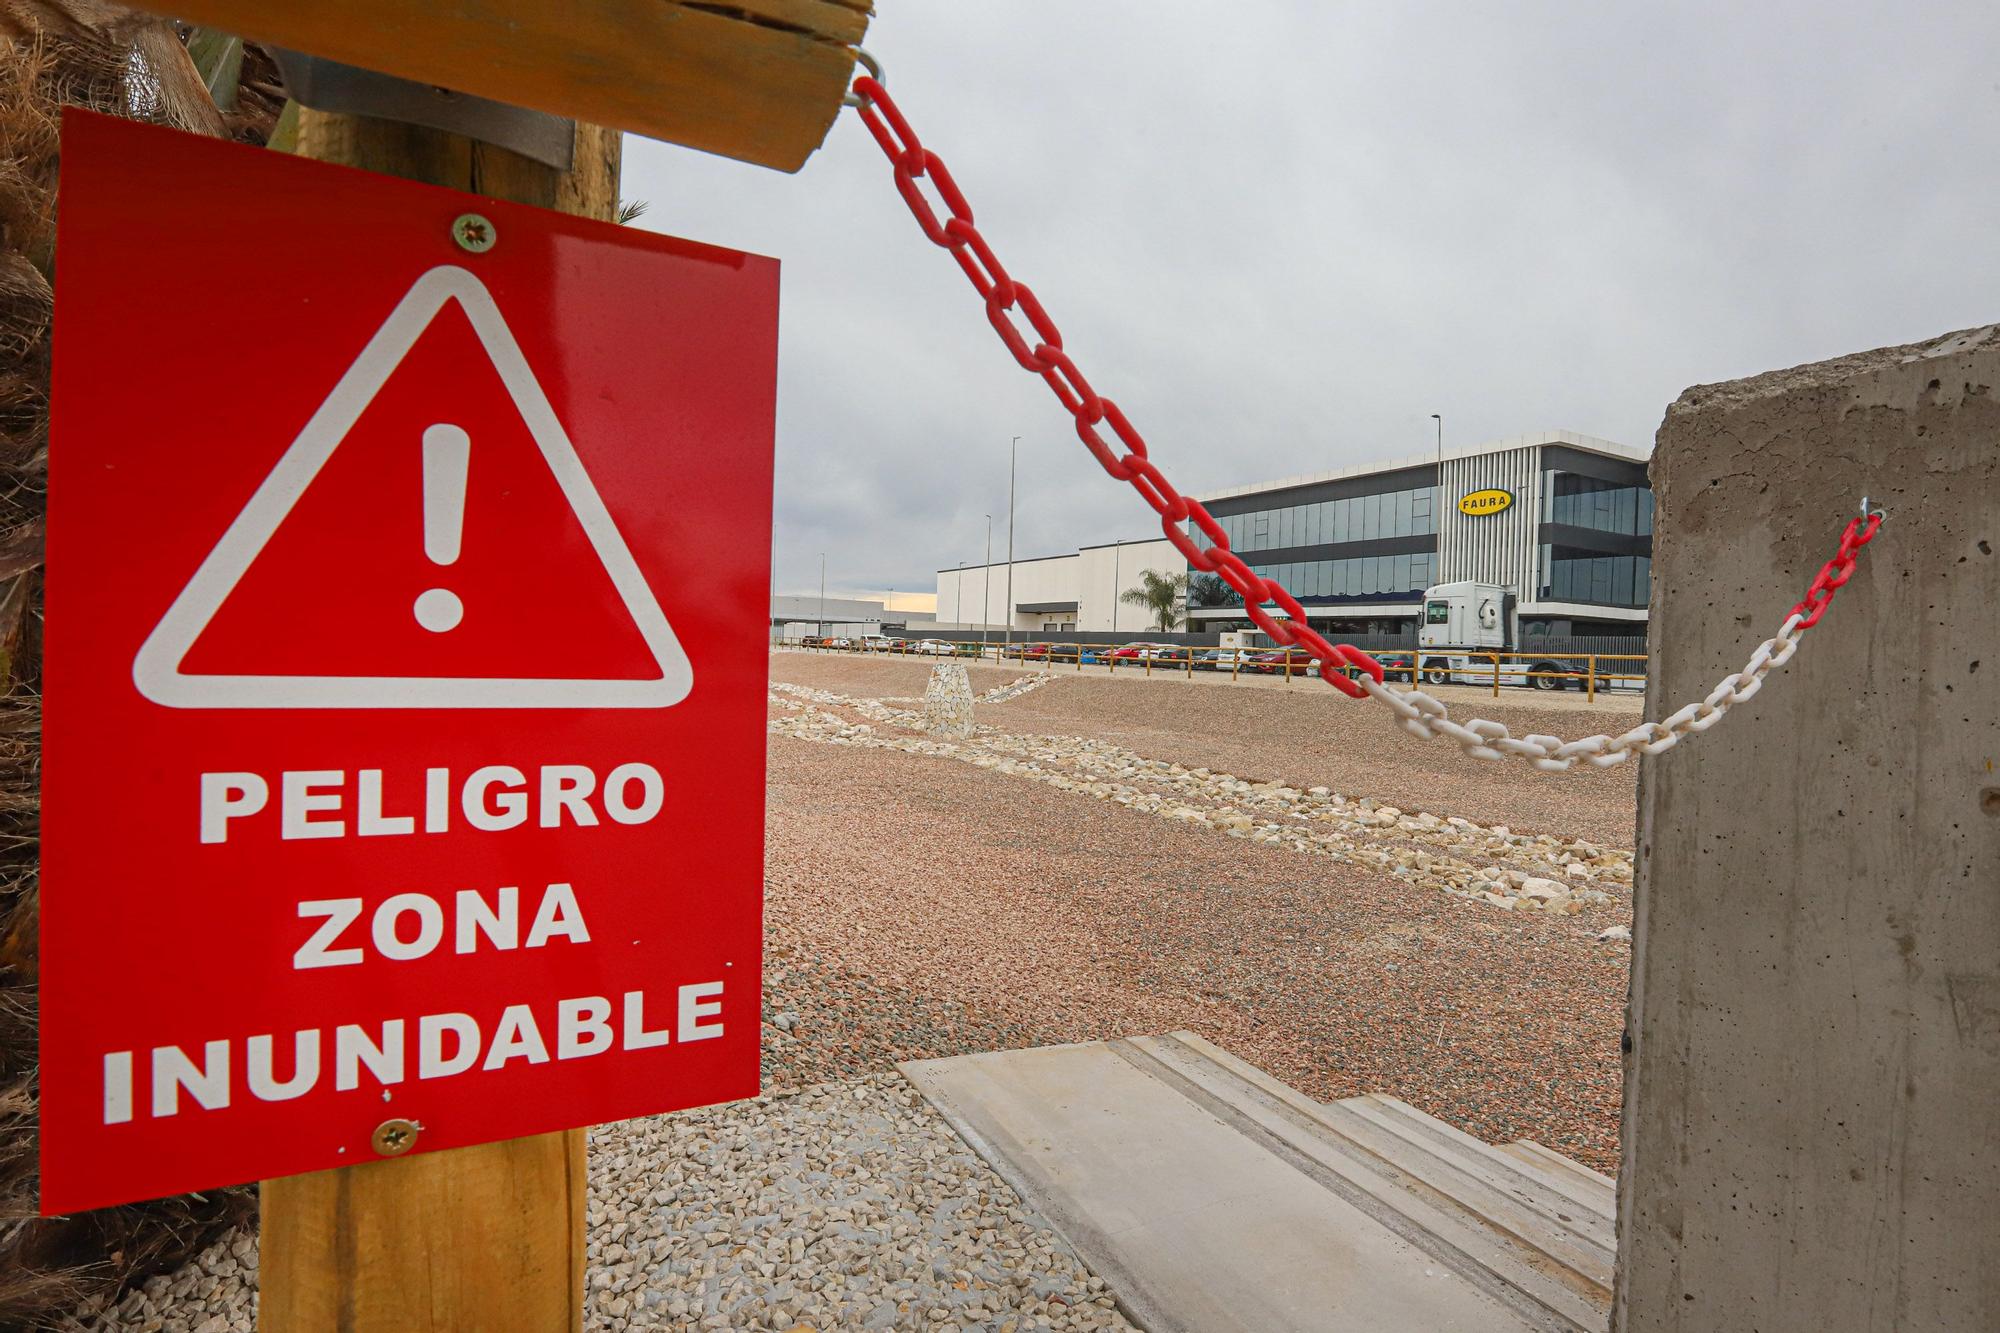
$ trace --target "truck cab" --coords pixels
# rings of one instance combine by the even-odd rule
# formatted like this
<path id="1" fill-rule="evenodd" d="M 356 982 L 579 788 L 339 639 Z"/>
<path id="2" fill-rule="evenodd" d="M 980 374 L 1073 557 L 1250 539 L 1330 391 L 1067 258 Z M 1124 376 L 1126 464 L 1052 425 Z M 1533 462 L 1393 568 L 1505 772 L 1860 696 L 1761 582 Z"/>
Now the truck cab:
<path id="1" fill-rule="evenodd" d="M 1418 636 L 1421 679 L 1427 684 L 1491 684 L 1497 678 L 1499 684 L 1553 690 L 1585 684 L 1579 658 L 1554 656 L 1544 661 L 1520 654 L 1546 650 L 1523 646 L 1516 595 L 1509 587 L 1470 581 L 1437 584 L 1426 591 Z"/>
<path id="2" fill-rule="evenodd" d="M 1463 581 L 1435 585 L 1425 593 L 1423 618 L 1419 630 L 1419 649 L 1479 649 L 1505 651 L 1513 649 L 1515 633 L 1515 597 L 1510 589 L 1497 585 Z"/>

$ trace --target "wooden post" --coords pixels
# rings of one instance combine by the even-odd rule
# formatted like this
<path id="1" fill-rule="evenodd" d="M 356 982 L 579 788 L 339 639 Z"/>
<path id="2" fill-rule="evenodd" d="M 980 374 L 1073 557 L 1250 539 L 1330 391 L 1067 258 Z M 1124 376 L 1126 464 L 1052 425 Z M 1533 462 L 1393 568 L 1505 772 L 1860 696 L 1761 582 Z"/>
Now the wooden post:
<path id="1" fill-rule="evenodd" d="M 574 1130 L 267 1181 L 261 1185 L 260 1327 L 273 1331 L 337 1329 L 344 1333 L 443 1333 L 447 1330 L 502 1329 L 552 1333 L 581 1329 L 584 1297 L 585 1132 Z M 368 118 L 301 111 L 296 144 L 300 155 L 604 220 L 616 219 L 621 137 L 601 126 L 577 125 L 574 168 L 564 173 L 500 148 L 434 130 Z"/>

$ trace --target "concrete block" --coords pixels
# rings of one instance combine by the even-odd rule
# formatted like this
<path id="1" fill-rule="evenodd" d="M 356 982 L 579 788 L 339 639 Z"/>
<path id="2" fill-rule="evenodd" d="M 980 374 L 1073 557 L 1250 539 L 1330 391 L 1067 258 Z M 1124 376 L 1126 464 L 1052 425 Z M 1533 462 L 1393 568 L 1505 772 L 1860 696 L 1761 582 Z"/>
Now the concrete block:
<path id="1" fill-rule="evenodd" d="M 1650 717 L 1700 698 L 1778 624 L 1824 560 L 1863 491 L 1890 510 L 1886 526 L 1795 659 L 1756 698 L 1690 744 L 1647 761 L 1640 780 L 1640 840 L 1614 1331 L 1979 1330 L 2000 1328 L 2000 728 L 2000 330 L 1986 328 L 1688 391 L 1667 411 L 1651 472 L 1657 498 Z"/>

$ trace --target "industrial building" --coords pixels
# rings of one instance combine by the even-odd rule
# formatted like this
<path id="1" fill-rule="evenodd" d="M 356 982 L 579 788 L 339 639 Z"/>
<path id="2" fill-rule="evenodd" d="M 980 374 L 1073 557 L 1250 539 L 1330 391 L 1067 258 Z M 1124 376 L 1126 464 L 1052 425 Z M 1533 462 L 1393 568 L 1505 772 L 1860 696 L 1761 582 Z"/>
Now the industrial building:
<path id="1" fill-rule="evenodd" d="M 1643 637 L 1649 595 L 1653 500 L 1645 471 L 1650 452 L 1561 430 L 1505 439 L 1469 448 L 1218 492 L 1200 497 L 1229 535 L 1232 547 L 1259 575 L 1274 578 L 1301 602 L 1313 627 L 1350 638 L 1401 639 L 1413 633 L 1428 586 L 1469 580 L 1510 589 L 1516 600 L 1524 645 L 1538 637 Z M 1197 577 L 1190 593 L 1190 629 L 1246 629 L 1239 598 L 1219 582 Z"/>
<path id="2" fill-rule="evenodd" d="M 1121 602 L 1122 594 L 1141 583 L 1141 574 L 1148 570 L 1167 575 L 1185 573 L 1186 562 L 1173 545 L 1163 538 L 1086 546 L 1073 553 L 1013 561 L 1010 600 L 1007 564 L 971 565 L 937 571 L 937 625 L 1020 633 L 1100 632 L 1137 634 L 1155 626 L 1145 609 Z"/>
<path id="3" fill-rule="evenodd" d="M 936 619 L 933 613 L 907 607 L 914 599 L 905 594 L 872 599 L 776 594 L 771 599 L 772 641 L 794 641 L 813 635 L 835 635 L 853 637 L 872 634 L 929 634 Z"/>
<path id="4" fill-rule="evenodd" d="M 1650 451 L 1566 431 L 1554 431 L 1201 495 L 1251 569 L 1280 583 L 1299 600 L 1316 630 L 1366 647 L 1413 646 L 1426 588 L 1464 579 L 1511 591 L 1525 649 L 1536 642 L 1643 639 L 1649 597 L 1653 496 L 1646 477 Z M 1188 574 L 1186 563 L 1172 545 L 1162 540 L 1084 548 L 1075 554 L 1014 563 L 1012 606 L 1004 593 L 1007 565 L 961 567 L 938 574 L 939 623 L 1011 625 L 1015 631 L 1147 630 L 1147 614 L 1114 595 L 1136 584 L 1141 569 Z M 1186 630 L 1197 633 L 1249 630 L 1239 597 L 1211 574 L 1190 579 Z"/>

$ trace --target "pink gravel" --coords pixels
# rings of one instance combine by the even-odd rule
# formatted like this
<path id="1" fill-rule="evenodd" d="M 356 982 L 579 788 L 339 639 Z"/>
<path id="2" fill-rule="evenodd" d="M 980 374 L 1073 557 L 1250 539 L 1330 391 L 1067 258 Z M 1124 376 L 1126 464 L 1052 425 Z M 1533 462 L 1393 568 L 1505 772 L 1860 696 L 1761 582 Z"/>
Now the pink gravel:
<path id="1" fill-rule="evenodd" d="M 1552 919 L 1505 913 L 1361 868 L 1172 822 L 962 762 L 774 737 L 770 743 L 767 1021 L 766 1078 L 772 1088 L 879 1070 L 901 1059 L 1191 1028 L 1317 1098 L 1389 1091 L 1491 1142 L 1530 1137 L 1601 1170 L 1616 1170 L 1627 947 L 1593 938 L 1625 912 Z M 1382 797 L 1413 808 L 1568 834 L 1630 825 L 1631 781 L 1615 772 L 1537 793 L 1537 777 L 1405 742 L 1377 717 L 1370 746 L 1350 715 L 1363 705 L 1181 686 L 1180 710 L 1161 716 L 1122 685 L 1069 681 L 981 711 L 982 721 L 1024 730 L 1107 737 L 1150 755 Z M 778 655 L 774 675 L 845 694 L 920 695 L 926 665 Z M 1022 673 L 975 666 L 975 689 Z"/>

